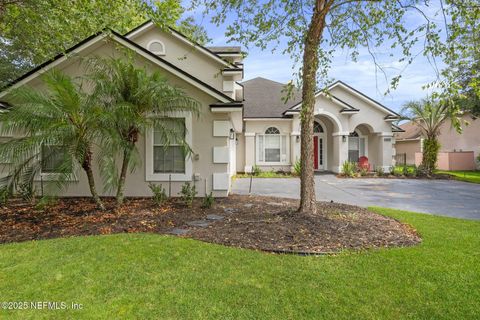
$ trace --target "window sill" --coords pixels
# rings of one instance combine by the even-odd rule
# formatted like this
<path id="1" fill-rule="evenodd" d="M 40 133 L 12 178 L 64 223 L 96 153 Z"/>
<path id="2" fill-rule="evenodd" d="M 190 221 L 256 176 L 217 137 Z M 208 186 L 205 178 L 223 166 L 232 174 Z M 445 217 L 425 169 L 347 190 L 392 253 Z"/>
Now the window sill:
<path id="1" fill-rule="evenodd" d="M 255 164 L 263 166 L 288 166 L 292 164 L 288 162 L 258 162 Z"/>
<path id="2" fill-rule="evenodd" d="M 185 173 L 183 174 L 176 173 L 168 174 L 170 173 L 159 174 L 153 173 L 151 174 L 147 174 L 146 177 L 146 181 L 150 181 L 154 182 L 157 181 L 192 181 L 192 176 Z"/>

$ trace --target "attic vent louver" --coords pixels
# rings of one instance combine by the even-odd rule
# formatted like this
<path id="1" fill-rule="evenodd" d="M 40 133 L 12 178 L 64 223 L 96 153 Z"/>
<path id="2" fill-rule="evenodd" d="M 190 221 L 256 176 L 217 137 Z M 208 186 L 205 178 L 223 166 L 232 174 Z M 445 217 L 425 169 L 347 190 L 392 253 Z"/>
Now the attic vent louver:
<path id="1" fill-rule="evenodd" d="M 159 40 L 151 40 L 147 45 L 147 49 L 153 53 L 157 55 L 165 55 L 165 46 L 163 42 Z"/>

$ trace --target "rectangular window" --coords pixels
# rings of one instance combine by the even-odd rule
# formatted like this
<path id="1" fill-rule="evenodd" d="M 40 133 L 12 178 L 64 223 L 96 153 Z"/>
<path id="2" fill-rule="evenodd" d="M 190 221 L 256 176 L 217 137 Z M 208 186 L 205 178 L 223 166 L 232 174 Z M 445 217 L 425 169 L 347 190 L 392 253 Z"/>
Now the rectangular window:
<path id="1" fill-rule="evenodd" d="M 41 173 L 62 173 L 61 167 L 65 162 L 65 158 L 68 156 L 66 152 L 65 147 L 61 146 L 53 145 L 42 145 L 41 150 Z"/>
<path id="2" fill-rule="evenodd" d="M 257 158 L 259 162 L 272 163 L 288 163 L 287 151 L 287 147 L 288 143 L 286 135 L 274 135 L 266 134 L 264 135 L 257 135 L 257 148 L 258 156 Z"/>
<path id="3" fill-rule="evenodd" d="M 181 145 L 182 140 L 184 140 L 186 132 L 185 127 L 185 118 L 178 118 L 176 119 L 163 119 L 162 124 L 154 128 L 153 141 L 153 173 L 185 173 L 185 160 L 186 156 L 183 148 Z M 175 135 L 171 134 L 176 131 Z"/>
<path id="4" fill-rule="evenodd" d="M 358 162 L 360 157 L 364 156 L 365 154 L 365 138 L 363 137 L 349 137 L 348 140 L 348 153 L 349 161 L 352 162 Z"/>

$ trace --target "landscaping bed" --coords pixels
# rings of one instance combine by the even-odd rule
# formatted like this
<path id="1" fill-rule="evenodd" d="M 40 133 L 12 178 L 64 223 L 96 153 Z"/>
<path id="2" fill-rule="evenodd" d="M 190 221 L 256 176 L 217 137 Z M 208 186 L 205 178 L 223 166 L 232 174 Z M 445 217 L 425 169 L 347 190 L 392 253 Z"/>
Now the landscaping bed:
<path id="1" fill-rule="evenodd" d="M 107 211 L 98 211 L 89 199 L 76 198 L 70 199 L 61 199 L 47 208 L 39 209 L 20 200 L 14 200 L 0 210 L 0 243 L 84 235 L 145 232 L 177 235 L 224 245 L 277 252 L 320 253 L 332 253 L 347 249 L 358 249 L 385 247 L 410 246 L 418 243 L 422 240 L 413 228 L 392 218 L 377 214 L 359 207 L 335 203 L 318 202 L 318 215 L 299 215 L 295 211 L 299 201 L 280 198 L 235 195 L 227 198 L 217 199 L 215 205 L 209 209 L 201 207 L 201 199 L 196 199 L 192 208 L 184 206 L 179 199 L 171 199 L 160 207 L 155 206 L 150 199 L 128 199 L 120 209 L 114 209 L 114 200 L 106 200 Z"/>

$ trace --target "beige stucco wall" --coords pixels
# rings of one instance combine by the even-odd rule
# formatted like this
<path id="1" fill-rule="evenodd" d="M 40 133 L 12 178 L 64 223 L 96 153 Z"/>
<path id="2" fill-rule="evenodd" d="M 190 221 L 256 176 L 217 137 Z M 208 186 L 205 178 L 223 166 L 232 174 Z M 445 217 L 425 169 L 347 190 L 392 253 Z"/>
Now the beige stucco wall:
<path id="1" fill-rule="evenodd" d="M 211 57 L 202 52 L 197 48 L 193 47 L 187 43 L 181 41 L 172 34 L 163 31 L 156 27 L 151 27 L 146 31 L 130 38 L 130 39 L 145 48 L 153 40 L 161 40 L 165 46 L 165 55 L 161 55 L 160 57 L 182 69 L 220 91 L 223 91 L 223 78 L 221 71 L 225 66 Z"/>
<path id="2" fill-rule="evenodd" d="M 417 152 L 421 152 L 421 140 L 406 140 L 404 141 L 396 141 L 395 145 L 396 153 L 397 155 L 405 153 L 406 155 L 406 163 L 410 165 L 411 165 L 415 164 L 415 153 Z"/>
<path id="3" fill-rule="evenodd" d="M 469 115 L 466 115 L 461 118 L 469 123 L 469 125 L 462 125 L 463 129 L 461 134 L 458 134 L 455 129 L 451 127 L 450 120 L 444 123 L 441 128 L 441 133 L 439 136 L 439 141 L 441 145 L 441 152 L 462 151 L 473 151 L 476 159 L 480 152 L 480 119 L 477 118 L 476 120 L 472 119 Z"/>
<path id="4" fill-rule="evenodd" d="M 212 190 L 213 173 L 226 173 L 228 164 L 213 164 L 213 146 L 228 146 L 228 137 L 213 137 L 213 120 L 229 120 L 229 114 L 210 113 L 209 105 L 218 101 L 196 87 L 187 83 L 143 58 L 135 55 L 134 63 L 139 66 L 145 66 L 147 70 L 158 70 L 164 74 L 170 84 L 179 86 L 192 97 L 201 103 L 200 116 L 197 118 L 193 117 L 192 130 L 192 148 L 194 153 L 199 155 L 199 160 L 193 160 L 193 174 L 199 173 L 200 181 L 195 182 L 199 196 L 203 196 L 207 192 Z M 137 143 L 140 159 L 140 163 L 134 172 L 128 174 L 125 192 L 126 196 L 151 196 L 146 179 L 145 164 L 145 140 L 143 135 Z M 78 181 L 70 182 L 66 190 L 63 190 L 61 194 L 65 196 L 89 196 L 89 191 L 86 176 L 82 169 L 76 172 Z M 115 45 L 110 42 L 101 42 L 85 53 L 86 56 L 121 56 Z M 72 57 L 57 67 L 70 76 L 78 76 L 84 74 L 84 69 L 78 57 Z M 97 184 L 97 189 L 102 190 L 101 185 L 100 170 L 95 162 L 94 173 Z M 171 196 L 176 196 L 184 182 L 172 182 Z M 28 85 L 40 90 L 44 87 L 38 78 Z M 216 191 L 214 196 L 226 196 L 228 191 Z M 168 190 L 168 181 L 159 181 L 154 183 L 162 184 Z M 112 195 L 107 192 L 101 192 L 102 195 Z M 205 181 L 207 181 L 207 190 L 205 190 Z M 99 155 L 95 151 L 94 156 Z"/>

